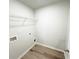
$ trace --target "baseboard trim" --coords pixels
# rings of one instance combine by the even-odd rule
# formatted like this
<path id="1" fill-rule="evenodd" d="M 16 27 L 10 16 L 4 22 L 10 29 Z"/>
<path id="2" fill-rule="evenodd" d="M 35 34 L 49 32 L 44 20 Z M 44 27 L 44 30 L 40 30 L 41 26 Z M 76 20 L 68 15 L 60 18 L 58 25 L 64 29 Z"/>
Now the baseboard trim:
<path id="1" fill-rule="evenodd" d="M 34 42 L 34 44 L 23 53 L 16 59 L 21 59 L 27 52 L 35 46 L 36 42 Z"/>
<path id="2" fill-rule="evenodd" d="M 44 46 L 48 48 L 52 49 L 63 52 L 64 53 L 66 51 L 53 47 L 42 43 L 36 42 L 36 44 Z"/>
<path id="3" fill-rule="evenodd" d="M 65 52 L 66 51 L 53 47 L 42 43 L 36 42 L 29 48 L 27 49 L 29 50 L 27 50 L 18 57 L 17 59 L 21 59 L 25 54 L 37 44 L 43 46 L 47 47 L 48 48 L 52 49 L 63 52 L 64 54 Z"/>

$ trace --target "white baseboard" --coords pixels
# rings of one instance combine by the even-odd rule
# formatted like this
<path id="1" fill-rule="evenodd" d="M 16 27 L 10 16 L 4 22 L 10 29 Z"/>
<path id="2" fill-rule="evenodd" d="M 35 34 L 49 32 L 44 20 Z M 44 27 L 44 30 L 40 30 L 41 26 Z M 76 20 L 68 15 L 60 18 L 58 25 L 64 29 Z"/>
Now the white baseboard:
<path id="1" fill-rule="evenodd" d="M 42 43 L 36 42 L 31 46 L 31 47 L 18 57 L 18 59 L 20 59 L 32 48 L 37 44 L 43 46 L 47 47 L 51 49 L 52 49 L 63 52 L 64 54 L 64 50 L 59 49 L 48 45 Z"/>
<path id="2" fill-rule="evenodd" d="M 52 49 L 63 52 L 64 54 L 64 50 L 59 49 L 48 45 L 42 43 L 36 42 L 36 44 L 44 46 L 49 48 Z"/>
<path id="3" fill-rule="evenodd" d="M 16 59 L 21 59 L 27 52 L 35 46 L 36 42 L 34 44 L 23 53 Z"/>
<path id="4" fill-rule="evenodd" d="M 67 53 L 63 50 L 50 46 L 42 43 L 36 42 L 36 44 L 47 47 L 48 48 L 52 49 L 63 52 L 65 57 L 65 59 L 69 59 L 69 54 L 65 54 Z"/>

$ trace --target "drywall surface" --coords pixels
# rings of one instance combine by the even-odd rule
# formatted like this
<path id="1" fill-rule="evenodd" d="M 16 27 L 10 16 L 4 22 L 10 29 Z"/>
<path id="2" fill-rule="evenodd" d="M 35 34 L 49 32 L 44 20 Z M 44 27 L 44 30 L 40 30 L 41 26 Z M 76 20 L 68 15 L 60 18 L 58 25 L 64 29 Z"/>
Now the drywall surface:
<path id="1" fill-rule="evenodd" d="M 11 37 L 16 36 L 17 40 L 14 41 L 10 41 L 10 43 L 9 43 L 10 45 L 9 45 L 9 48 L 10 50 L 9 50 L 9 56 L 10 56 L 10 59 L 17 59 L 22 53 L 24 53 L 28 48 L 31 47 L 34 42 L 35 37 L 36 38 L 35 25 L 31 25 L 32 22 L 31 23 L 29 21 L 30 25 L 28 25 L 28 23 L 24 26 L 22 25 L 22 26 L 16 26 L 17 25 L 21 24 L 17 22 L 16 25 L 15 25 L 15 22 L 14 21 L 11 21 L 12 20 L 12 18 L 10 18 L 10 25 L 15 25 L 15 26 L 12 27 L 10 27 L 10 39 Z M 10 0 L 10 5 L 9 6 L 11 7 L 9 9 L 11 10 L 9 12 L 10 13 L 10 16 L 21 16 L 21 17 L 33 18 L 34 15 L 33 10 L 30 8 L 24 5 L 24 4 L 15 0 Z M 14 18 L 13 20 L 15 20 L 16 21 L 17 19 Z M 18 20 L 23 20 L 18 18 Z M 12 22 L 14 22 L 13 24 Z M 22 22 L 21 23 L 22 23 Z"/>
<path id="2" fill-rule="evenodd" d="M 10 37 L 15 36 L 17 37 L 17 40 L 13 41 L 10 42 L 10 47 L 9 45 L 10 49 L 9 52 L 10 50 L 10 56 L 9 54 L 10 58 L 11 59 L 16 59 L 29 48 L 33 45 L 31 44 L 34 44 L 34 39 L 36 38 L 35 35 L 36 37 L 35 31 L 35 27 L 33 26 L 29 26 L 25 27 L 21 27 L 11 28 L 10 31 Z M 28 34 L 31 33 L 31 35 Z"/>
<path id="3" fill-rule="evenodd" d="M 64 50 L 65 49 L 67 49 L 67 44 L 68 38 L 69 34 L 68 36 L 69 32 L 69 2 L 67 1 L 63 1 L 61 2 L 55 3 L 49 6 L 44 7 L 36 10 L 36 14 L 35 15 L 36 19 L 38 19 L 37 26 L 36 24 L 38 33 L 39 40 L 37 41 L 39 42 L 50 45 L 56 48 Z"/>
<path id="4" fill-rule="evenodd" d="M 33 18 L 34 13 L 32 9 L 25 5 L 23 5 L 25 4 L 17 0 L 10 0 L 9 11 L 10 16 L 19 16 L 24 17 Z"/>

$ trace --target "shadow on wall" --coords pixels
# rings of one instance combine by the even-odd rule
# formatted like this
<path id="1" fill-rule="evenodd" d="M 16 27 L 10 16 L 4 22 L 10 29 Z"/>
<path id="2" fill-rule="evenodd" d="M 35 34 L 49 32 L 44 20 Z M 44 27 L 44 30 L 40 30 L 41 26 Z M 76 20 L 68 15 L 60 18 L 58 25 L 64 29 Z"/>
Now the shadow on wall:
<path id="1" fill-rule="evenodd" d="M 65 50 L 66 48 L 66 40 L 59 40 L 57 46 L 56 44 L 56 48 L 62 49 Z"/>

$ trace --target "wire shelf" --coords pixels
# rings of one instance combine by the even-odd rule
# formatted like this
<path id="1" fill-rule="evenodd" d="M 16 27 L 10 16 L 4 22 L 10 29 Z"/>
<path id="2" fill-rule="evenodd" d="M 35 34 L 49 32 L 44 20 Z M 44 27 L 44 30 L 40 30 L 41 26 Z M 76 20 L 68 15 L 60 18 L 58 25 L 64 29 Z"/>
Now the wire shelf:
<path id="1" fill-rule="evenodd" d="M 32 18 L 23 17 L 17 16 L 9 16 L 9 18 L 10 24 L 9 22 L 10 27 L 21 26 L 31 25 L 35 25 L 36 24 L 36 20 Z"/>

